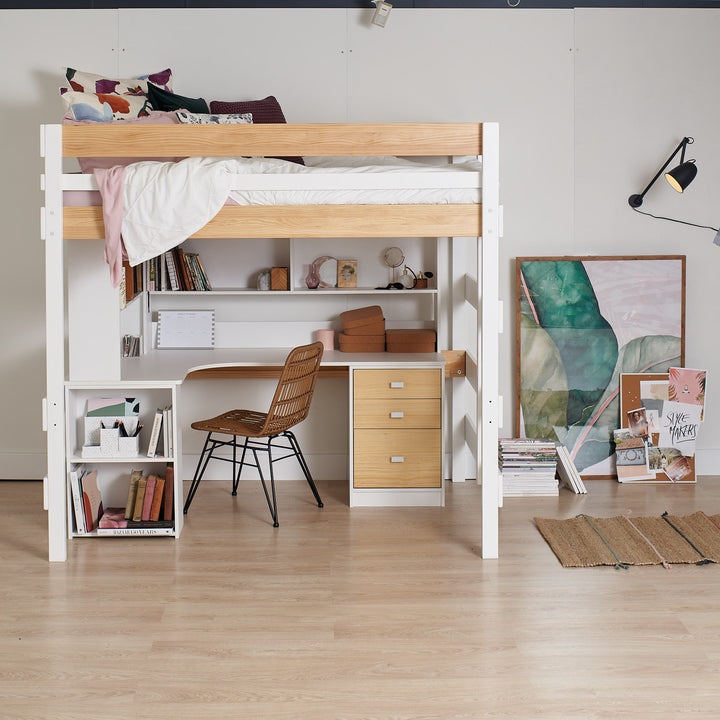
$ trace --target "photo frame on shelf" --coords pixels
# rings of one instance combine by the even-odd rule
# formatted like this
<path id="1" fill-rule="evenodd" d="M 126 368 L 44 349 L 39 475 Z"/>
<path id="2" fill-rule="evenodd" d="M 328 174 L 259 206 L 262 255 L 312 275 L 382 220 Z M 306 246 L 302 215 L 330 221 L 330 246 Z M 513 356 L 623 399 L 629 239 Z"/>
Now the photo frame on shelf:
<path id="1" fill-rule="evenodd" d="M 516 366 L 515 431 L 517 436 L 553 439 L 565 445 L 583 478 L 615 477 L 613 432 L 620 428 L 620 374 L 625 373 L 667 373 L 670 367 L 684 365 L 685 321 L 685 255 L 654 255 L 648 256 L 516 257 Z"/>
<path id="2" fill-rule="evenodd" d="M 337 288 L 357 288 L 357 282 L 358 260 L 338 260 L 337 279 Z"/>

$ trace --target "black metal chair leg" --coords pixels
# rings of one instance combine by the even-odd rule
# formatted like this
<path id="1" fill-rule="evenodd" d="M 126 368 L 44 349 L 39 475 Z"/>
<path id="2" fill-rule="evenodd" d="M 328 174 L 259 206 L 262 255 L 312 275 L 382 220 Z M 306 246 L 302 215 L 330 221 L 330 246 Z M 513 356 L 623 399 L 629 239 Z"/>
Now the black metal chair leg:
<path id="1" fill-rule="evenodd" d="M 279 525 L 277 517 L 277 508 L 272 470 L 272 462 L 270 462 L 270 466 L 272 490 L 272 500 L 269 494 L 260 462 L 255 449 L 251 448 L 258 471 L 265 496 L 273 521 L 273 526 L 278 527 Z"/>
<path id="2" fill-rule="evenodd" d="M 272 494 L 274 513 L 271 508 L 271 512 L 273 515 L 274 527 L 279 527 L 278 517 L 276 493 L 274 475 L 272 453 L 271 445 L 273 437 L 269 437 L 268 440 L 268 446 L 267 450 L 268 454 L 270 477 Z"/>
<path id="3" fill-rule="evenodd" d="M 289 440 L 310 488 L 315 498 L 319 508 L 323 508 L 324 506 L 309 469 L 301 450 L 298 442 L 294 434 L 287 430 L 284 434 Z"/>
<path id="4" fill-rule="evenodd" d="M 237 472 L 235 474 L 235 462 L 233 459 L 233 486 L 232 495 L 235 496 L 237 495 L 237 491 L 242 470 L 244 465 L 248 443 L 248 438 L 245 436 L 244 441 L 243 450 Z M 236 436 L 233 437 L 236 443 Z M 234 450 L 235 453 L 235 447 Z"/>
<path id="5" fill-rule="evenodd" d="M 208 433 L 197 465 L 195 471 L 184 507 L 183 514 L 187 514 L 188 510 L 197 490 L 210 458 L 212 457 L 212 452 L 216 446 L 213 440 L 212 448 L 208 451 L 208 445 L 211 441 L 211 437 L 212 433 Z"/>

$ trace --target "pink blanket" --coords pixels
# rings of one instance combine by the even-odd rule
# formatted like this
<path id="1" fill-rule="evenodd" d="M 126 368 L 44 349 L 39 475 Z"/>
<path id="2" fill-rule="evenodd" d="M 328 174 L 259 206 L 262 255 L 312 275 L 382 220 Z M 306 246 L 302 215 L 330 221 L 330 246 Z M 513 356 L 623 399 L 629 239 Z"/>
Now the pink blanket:
<path id="1" fill-rule="evenodd" d="M 127 258 L 122 240 L 121 232 L 124 204 L 124 182 L 125 166 L 114 166 L 107 169 L 97 169 L 93 171 L 102 197 L 103 215 L 105 230 L 105 239 L 104 258 L 110 267 L 111 282 L 113 287 L 118 287 L 122 279 L 122 261 Z"/>

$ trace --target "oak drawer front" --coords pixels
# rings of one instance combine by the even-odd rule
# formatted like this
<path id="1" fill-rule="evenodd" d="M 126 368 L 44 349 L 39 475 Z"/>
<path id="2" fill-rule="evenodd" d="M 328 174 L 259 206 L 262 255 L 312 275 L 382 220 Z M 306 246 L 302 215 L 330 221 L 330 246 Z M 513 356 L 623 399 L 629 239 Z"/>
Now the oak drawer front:
<path id="1" fill-rule="evenodd" d="M 354 418 L 353 423 L 355 428 L 441 428 L 441 403 L 439 398 L 425 398 L 419 399 L 411 398 L 381 399 L 369 398 L 363 398 L 354 400 Z"/>
<path id="2" fill-rule="evenodd" d="M 395 397 L 418 398 L 440 398 L 442 370 L 438 368 L 401 368 L 397 369 L 359 369 L 354 371 L 354 398 L 384 398 Z"/>
<path id="3" fill-rule="evenodd" d="M 396 488 L 441 487 L 441 431 L 434 429 L 385 430 L 381 429 L 357 429 L 354 434 L 354 488 L 374 488 L 391 487 Z"/>

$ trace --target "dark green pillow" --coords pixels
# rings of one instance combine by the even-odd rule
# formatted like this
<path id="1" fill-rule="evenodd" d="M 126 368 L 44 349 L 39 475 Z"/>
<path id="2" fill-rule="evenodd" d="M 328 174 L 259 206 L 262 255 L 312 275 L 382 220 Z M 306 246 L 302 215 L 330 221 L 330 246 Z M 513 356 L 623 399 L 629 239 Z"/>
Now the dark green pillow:
<path id="1" fill-rule="evenodd" d="M 194 113 L 210 113 L 209 107 L 205 100 L 201 98 L 189 98 L 170 92 L 148 83 L 148 98 L 154 110 L 173 111 L 184 109 Z"/>

